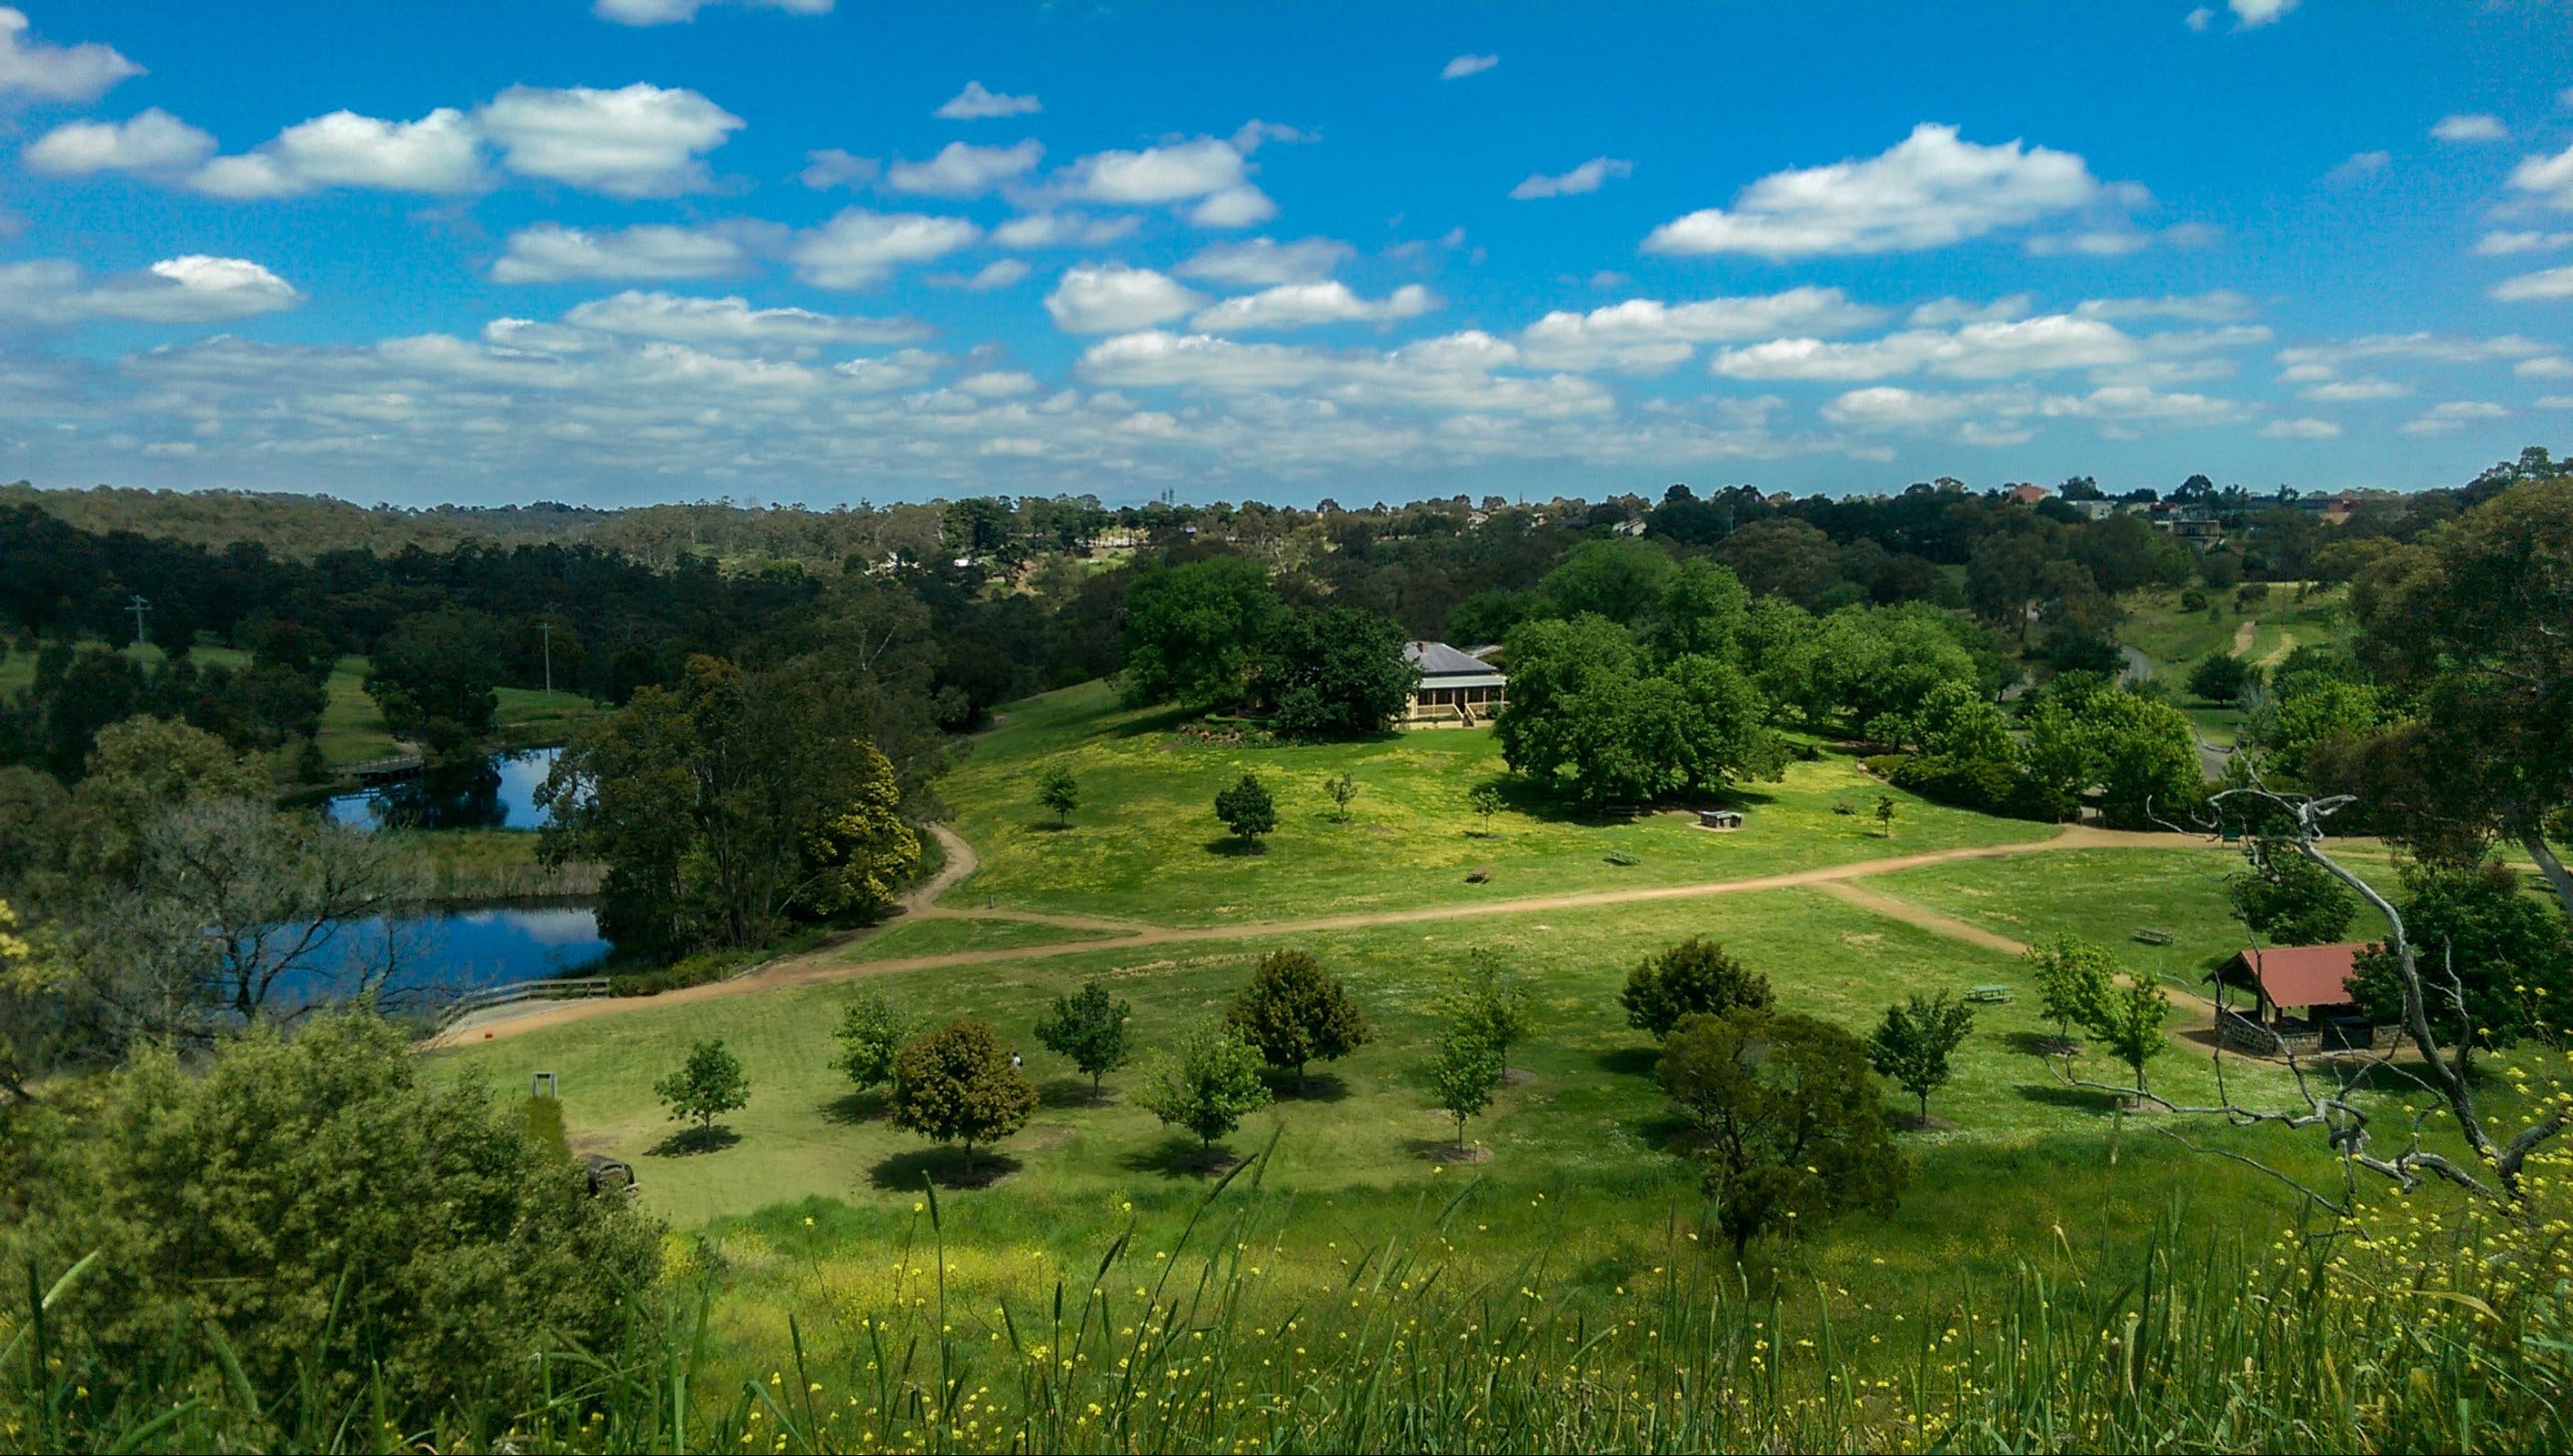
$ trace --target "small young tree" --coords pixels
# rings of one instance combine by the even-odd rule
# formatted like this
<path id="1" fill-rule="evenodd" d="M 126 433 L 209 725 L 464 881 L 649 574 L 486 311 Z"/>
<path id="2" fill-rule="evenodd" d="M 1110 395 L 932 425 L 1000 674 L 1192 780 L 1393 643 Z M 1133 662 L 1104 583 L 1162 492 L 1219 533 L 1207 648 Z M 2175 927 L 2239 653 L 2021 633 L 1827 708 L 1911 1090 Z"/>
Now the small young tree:
<path id="1" fill-rule="evenodd" d="M 1274 799 L 1264 785 L 1254 776 L 1246 773 L 1238 783 L 1220 792 L 1216 799 L 1216 812 L 1219 819 L 1249 847 L 1257 847 L 1260 836 L 1274 831 L 1277 821 Z"/>
<path id="2" fill-rule="evenodd" d="M 1058 813 L 1060 825 L 1068 825 L 1069 815 L 1079 806 L 1080 794 L 1077 780 L 1067 767 L 1057 764 L 1048 769 L 1038 783 L 1038 801 L 1043 808 Z"/>
<path id="3" fill-rule="evenodd" d="M 2031 965 L 2038 988 L 2040 1016 L 2057 1024 L 2059 1046 L 2070 1047 L 2072 1027 L 2090 1024 L 2097 1009 L 2113 991 L 2116 972 L 2115 962 L 2106 949 L 2068 934 L 2060 934 L 2049 941 L 2030 948 L 2023 958 Z"/>
<path id="4" fill-rule="evenodd" d="M 1441 998 L 1440 1010 L 1452 1024 L 1467 1028 L 1488 1043 L 1505 1062 L 1510 1050 L 1535 1029 L 1534 999 L 1528 989 L 1510 980 L 1497 958 L 1487 952 L 1471 956 L 1463 982 Z"/>
<path id="5" fill-rule="evenodd" d="M 1344 824 L 1349 820 L 1349 806 L 1358 795 L 1360 787 L 1350 774 L 1345 771 L 1325 783 L 1326 794 L 1335 805 L 1335 821 Z"/>
<path id="6" fill-rule="evenodd" d="M 1947 992 L 1928 995 L 1913 994 L 1906 1003 L 1890 1006 L 1867 1042 L 1867 1055 L 1875 1071 L 1919 1098 L 1921 1124 L 1928 1126 L 1927 1100 L 1930 1092 L 1945 1085 L 1951 1078 L 1950 1057 L 1972 1029 L 1974 1015 L 1971 1007 Z"/>
<path id="7" fill-rule="evenodd" d="M 2085 1026 L 2133 1073 L 2138 1093 L 2145 1090 L 2144 1065 L 2168 1049 L 2163 1027 L 2170 1010 L 2170 1001 L 2162 989 L 2147 977 L 2131 974 L 2123 985 L 2115 985 L 2094 1008 Z"/>
<path id="8" fill-rule="evenodd" d="M 2273 851 L 2255 840 L 2249 849 L 2250 865 L 2227 879 L 2227 893 L 2237 915 L 2255 935 L 2273 945 L 2304 946 L 2337 942 L 2358 910 L 2358 900 L 2327 871 L 2292 851 Z"/>
<path id="9" fill-rule="evenodd" d="M 1879 795 L 1875 809 L 1875 817 L 1880 827 L 1880 836 L 1888 838 L 1893 837 L 1897 808 L 1896 802 L 1889 795 Z"/>
<path id="10" fill-rule="evenodd" d="M 1474 789 L 1469 798 L 1470 807 L 1482 820 L 1481 837 L 1491 837 L 1489 826 L 1492 816 L 1503 807 L 1503 800 L 1499 789 L 1495 785 L 1485 784 Z"/>
<path id="11" fill-rule="evenodd" d="M 1306 1065 L 1311 1061 L 1337 1061 L 1371 1040 L 1371 1030 L 1341 981 L 1326 974 L 1313 956 L 1298 950 L 1280 950 L 1264 955 L 1250 984 L 1228 1013 L 1227 1024 L 1274 1068 L 1292 1072 L 1299 1092 L 1303 1091 Z"/>
<path id="12" fill-rule="evenodd" d="M 1232 1132 L 1246 1115 L 1269 1103 L 1272 1094 L 1261 1075 L 1261 1056 L 1228 1026 L 1211 1022 L 1190 1033 L 1175 1053 L 1157 1062 L 1147 1077 L 1137 1100 L 1166 1124 L 1180 1127 L 1201 1137 L 1202 1147 L 1211 1149 L 1215 1140 Z"/>
<path id="13" fill-rule="evenodd" d="M 896 1056 L 911 1033 L 910 1020 L 879 993 L 866 990 L 845 1011 L 834 1036 L 841 1050 L 832 1064 L 846 1076 L 858 1092 L 865 1092 L 892 1081 Z"/>
<path id="14" fill-rule="evenodd" d="M 1436 1104 L 1455 1120 L 1457 1146 L 1464 1149 L 1466 1120 L 1487 1110 L 1506 1072 L 1502 1052 L 1486 1038 L 1481 1028 L 1471 1023 L 1458 1023 L 1440 1036 L 1426 1074 Z"/>
<path id="15" fill-rule="evenodd" d="M 654 1084 L 654 1091 L 674 1121 L 697 1121 L 699 1139 L 710 1137 L 715 1116 L 745 1106 L 750 1084 L 740 1063 L 718 1039 L 696 1043 L 681 1068 Z"/>
<path id="16" fill-rule="evenodd" d="M 1689 1016 L 1672 1029 L 1660 1068 L 1663 1087 L 1703 1127 L 1704 1185 L 1739 1263 L 1751 1239 L 1764 1232 L 1809 1233 L 1848 1209 L 1888 1204 L 1906 1171 L 1886 1129 L 1880 1092 L 1857 1040 L 1828 1022 L 1745 1007 L 1719 1017 Z"/>
<path id="17" fill-rule="evenodd" d="M 962 1142 L 967 1170 L 972 1171 L 975 1143 L 995 1140 L 1023 1128 L 1039 1103 L 1035 1088 L 998 1044 L 987 1022 L 959 1021 L 907 1044 L 897 1056 L 893 1073 L 892 1119 L 895 1124 L 941 1142 Z"/>
<path id="18" fill-rule="evenodd" d="M 1093 1078 L 1093 1099 L 1099 1098 L 1103 1075 L 1127 1065 L 1130 1060 L 1129 1004 L 1111 998 L 1101 983 L 1092 979 L 1076 994 L 1056 999 L 1049 1015 L 1034 1028 L 1037 1038 L 1047 1049 L 1072 1061 L 1079 1070 Z"/>
<path id="19" fill-rule="evenodd" d="M 1650 957 L 1632 971 L 1618 999 L 1631 1026 L 1662 1040 L 1681 1018 L 1693 1014 L 1721 1015 L 1738 1008 L 1769 1009 L 1774 997 L 1765 976 L 1746 970 L 1717 943 L 1693 937 L 1656 956 Z"/>

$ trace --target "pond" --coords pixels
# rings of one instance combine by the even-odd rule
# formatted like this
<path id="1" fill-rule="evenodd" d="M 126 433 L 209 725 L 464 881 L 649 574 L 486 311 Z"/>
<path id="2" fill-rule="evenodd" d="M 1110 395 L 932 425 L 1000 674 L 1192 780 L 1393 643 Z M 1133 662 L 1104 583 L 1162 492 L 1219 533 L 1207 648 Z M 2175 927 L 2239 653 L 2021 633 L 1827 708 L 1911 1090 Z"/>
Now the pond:
<path id="1" fill-rule="evenodd" d="M 333 821 L 357 829 L 540 829 L 551 820 L 535 799 L 560 750 L 547 747 L 495 754 L 478 762 L 425 771 L 421 774 L 330 799 L 325 811 Z"/>
<path id="2" fill-rule="evenodd" d="M 455 993 L 520 981 L 584 974 L 607 954 L 610 945 L 599 933 L 595 912 L 587 906 L 510 906 L 450 909 L 397 919 L 378 917 L 349 923 L 336 934 L 329 964 L 283 979 L 277 991 L 291 1001 L 343 991 L 357 967 L 381 965 L 389 950 L 399 966 L 384 988 L 391 1003 L 438 1002 Z"/>

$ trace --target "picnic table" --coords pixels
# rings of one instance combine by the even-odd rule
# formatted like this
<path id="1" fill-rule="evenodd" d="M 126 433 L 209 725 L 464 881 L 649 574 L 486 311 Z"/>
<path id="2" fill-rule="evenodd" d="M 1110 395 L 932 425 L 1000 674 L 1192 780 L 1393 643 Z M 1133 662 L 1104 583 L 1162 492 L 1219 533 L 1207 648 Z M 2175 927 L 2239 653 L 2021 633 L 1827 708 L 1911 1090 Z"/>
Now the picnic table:
<path id="1" fill-rule="evenodd" d="M 1982 985 L 1968 988 L 1964 998 L 1968 1003 L 1987 1004 L 2008 1003 L 2012 998 L 2012 989 L 2005 985 Z"/>
<path id="2" fill-rule="evenodd" d="M 2148 945 L 2165 946 L 2172 944 L 2175 939 L 2174 933 L 2166 929 L 2150 926 L 2144 926 L 2136 929 L 2132 936 L 2135 941 Z"/>

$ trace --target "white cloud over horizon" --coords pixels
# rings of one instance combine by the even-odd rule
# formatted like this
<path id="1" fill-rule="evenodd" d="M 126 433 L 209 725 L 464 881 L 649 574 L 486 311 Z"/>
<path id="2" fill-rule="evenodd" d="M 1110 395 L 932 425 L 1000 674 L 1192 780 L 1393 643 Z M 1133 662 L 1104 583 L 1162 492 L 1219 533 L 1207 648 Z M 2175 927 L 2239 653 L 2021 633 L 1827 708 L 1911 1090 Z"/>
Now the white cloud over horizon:
<path id="1" fill-rule="evenodd" d="M 77 264 L 59 259 L 0 265 L 0 318 L 58 327 L 101 319 L 176 326 L 230 323 L 293 308 L 306 301 L 304 295 L 266 267 L 247 260 L 191 255 L 156 262 L 143 271 L 91 279 Z"/>
<path id="2" fill-rule="evenodd" d="M 0 7 L 0 98 L 13 94 L 49 101 L 78 102 L 92 101 L 125 79 L 143 74 L 143 68 L 110 46 L 96 42 L 56 45 L 31 39 L 31 24 L 25 12 L 13 7 Z"/>
<path id="3" fill-rule="evenodd" d="M 2080 156 L 2016 141 L 1992 147 L 1964 141 L 1957 127 L 1923 122 L 1904 140 L 1878 156 L 1771 174 L 1745 188 L 1730 209 L 1701 209 L 1655 228 L 1642 245 L 1645 252 L 1681 256 L 1747 253 L 1777 262 L 1803 257 L 1920 251 L 1941 248 L 2102 203 L 2113 196 Z"/>

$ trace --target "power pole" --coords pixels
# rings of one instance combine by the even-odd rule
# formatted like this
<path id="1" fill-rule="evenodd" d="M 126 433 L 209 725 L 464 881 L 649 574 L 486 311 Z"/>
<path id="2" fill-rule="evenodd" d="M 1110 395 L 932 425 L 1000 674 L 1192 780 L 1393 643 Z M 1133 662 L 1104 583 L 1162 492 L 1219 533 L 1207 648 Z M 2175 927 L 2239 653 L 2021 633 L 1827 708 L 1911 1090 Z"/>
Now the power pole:
<path id="1" fill-rule="evenodd" d="M 145 616 L 152 608 L 151 603 L 138 592 L 131 595 L 127 608 L 134 615 L 136 623 L 136 645 L 138 658 L 142 657 L 146 639 Z"/>
<path id="2" fill-rule="evenodd" d="M 550 620 L 540 620 L 540 631 L 542 635 L 544 662 L 544 696 L 549 701 L 552 690 L 550 664 Z"/>

